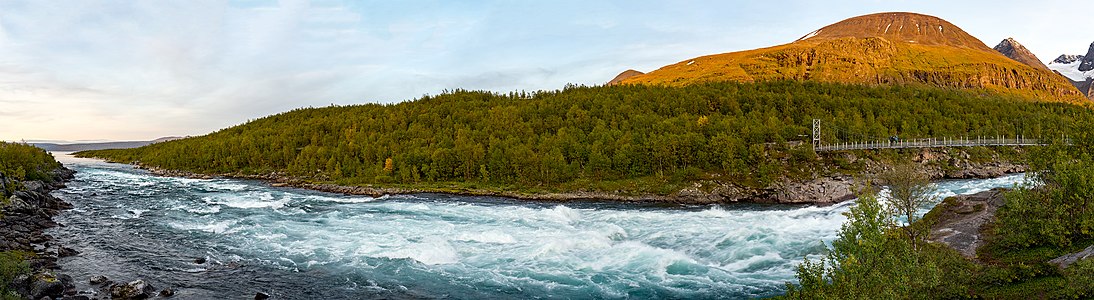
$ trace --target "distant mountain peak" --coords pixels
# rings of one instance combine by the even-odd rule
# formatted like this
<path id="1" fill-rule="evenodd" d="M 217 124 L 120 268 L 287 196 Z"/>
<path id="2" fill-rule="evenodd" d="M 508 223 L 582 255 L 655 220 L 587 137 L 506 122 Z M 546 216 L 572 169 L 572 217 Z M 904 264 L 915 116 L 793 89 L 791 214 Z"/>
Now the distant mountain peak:
<path id="1" fill-rule="evenodd" d="M 1046 70 L 1050 69 L 1040 61 L 1034 54 L 1013 38 L 1008 37 L 1002 41 L 996 46 L 992 48 L 1007 57 L 1035 68 Z"/>
<path id="2" fill-rule="evenodd" d="M 1078 70 L 1084 72 L 1094 70 L 1094 42 L 1089 46 L 1088 51 L 1082 60 L 1081 64 L 1079 66 Z"/>
<path id="3" fill-rule="evenodd" d="M 1090 91 L 1089 83 L 1082 85 L 1083 83 L 1091 80 L 1094 76 L 1094 43 L 1092 43 L 1085 55 L 1069 55 L 1067 54 L 1061 55 L 1048 64 L 1049 68 L 1068 78 L 1083 92 L 1089 97 L 1094 98 Z"/>
<path id="4" fill-rule="evenodd" d="M 1085 55 L 1073 55 L 1063 54 L 1061 55 L 1051 62 L 1053 64 L 1070 64 L 1083 59 Z"/>

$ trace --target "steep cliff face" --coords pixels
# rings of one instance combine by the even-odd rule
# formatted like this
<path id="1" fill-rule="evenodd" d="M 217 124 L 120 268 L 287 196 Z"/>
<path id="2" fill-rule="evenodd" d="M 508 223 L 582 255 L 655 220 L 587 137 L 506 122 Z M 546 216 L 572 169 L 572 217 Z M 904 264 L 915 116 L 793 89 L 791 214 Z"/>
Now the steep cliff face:
<path id="1" fill-rule="evenodd" d="M 1012 38 L 1007 38 L 1002 41 L 996 46 L 993 49 L 1007 57 L 1032 67 L 1044 70 L 1049 70 L 1049 68 L 1038 58 L 1034 54 L 1021 44 Z"/>
<path id="2" fill-rule="evenodd" d="M 705 56 L 687 60 L 624 80 L 625 84 L 648 84 L 681 85 L 713 81 L 815 80 L 829 82 L 877 84 L 890 84 L 919 83 L 958 88 L 978 88 L 1055 102 L 1082 103 L 1086 101 L 1080 92 L 1066 80 L 1046 69 L 1035 68 L 1005 57 L 954 25 L 936 17 L 909 13 L 883 13 L 852 18 L 830 25 L 808 34 L 793 43 L 760 49 Z"/>

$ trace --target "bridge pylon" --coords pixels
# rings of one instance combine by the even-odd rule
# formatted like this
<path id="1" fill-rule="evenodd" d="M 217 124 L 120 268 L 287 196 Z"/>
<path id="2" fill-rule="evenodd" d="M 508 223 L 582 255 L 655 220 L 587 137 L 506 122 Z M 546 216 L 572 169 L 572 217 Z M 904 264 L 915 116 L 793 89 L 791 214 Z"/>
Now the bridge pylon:
<path id="1" fill-rule="evenodd" d="M 815 152 L 820 145 L 820 119 L 813 119 L 812 122 L 812 139 L 813 149 Z"/>

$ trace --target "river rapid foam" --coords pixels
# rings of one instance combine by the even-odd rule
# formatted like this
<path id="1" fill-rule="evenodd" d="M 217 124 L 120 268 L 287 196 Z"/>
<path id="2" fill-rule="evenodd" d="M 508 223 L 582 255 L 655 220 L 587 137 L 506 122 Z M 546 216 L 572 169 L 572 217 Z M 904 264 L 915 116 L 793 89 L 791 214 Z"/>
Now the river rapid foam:
<path id="1" fill-rule="evenodd" d="M 668 206 L 582 202 L 568 203 L 534 203 L 501 198 L 425 194 L 374 198 L 336 195 L 290 188 L 278 188 L 254 181 L 219 179 L 207 180 L 159 177 L 125 166 L 59 156 L 78 176 L 56 195 L 76 206 L 56 219 L 66 226 L 52 232 L 62 243 L 83 252 L 78 256 L 61 259 L 60 265 L 80 283 L 99 273 L 120 281 L 143 278 L 160 287 L 174 287 L 181 298 L 239 298 L 262 291 L 281 299 L 434 298 L 480 299 L 577 298 L 751 298 L 781 294 L 786 282 L 794 281 L 795 267 L 805 257 L 819 258 L 846 218 L 842 215 L 854 202 L 825 206 L 726 205 Z M 939 196 L 967 194 L 1022 182 L 1022 174 L 993 179 L 938 182 Z M 207 258 L 207 263 L 194 263 L 195 258 Z"/>

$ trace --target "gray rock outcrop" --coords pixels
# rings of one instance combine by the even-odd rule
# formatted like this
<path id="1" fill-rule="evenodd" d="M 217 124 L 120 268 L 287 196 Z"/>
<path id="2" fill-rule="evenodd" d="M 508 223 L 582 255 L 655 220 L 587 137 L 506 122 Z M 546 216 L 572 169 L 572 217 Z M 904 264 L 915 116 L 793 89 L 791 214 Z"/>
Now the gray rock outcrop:
<path id="1" fill-rule="evenodd" d="M 983 243 L 981 232 L 986 224 L 990 223 L 994 219 L 996 211 L 1005 203 L 1002 195 L 1003 189 L 993 189 L 991 190 L 969 195 L 954 196 L 946 199 L 934 209 L 942 209 L 938 214 L 937 223 L 932 224 L 929 240 L 945 244 L 956 250 L 966 257 L 975 259 L 977 255 L 977 250 Z"/>
<path id="2" fill-rule="evenodd" d="M 1079 252 L 1069 254 L 1058 257 L 1049 261 L 1049 262 L 1058 266 L 1062 268 L 1066 268 L 1075 263 L 1082 260 L 1094 257 L 1094 246 L 1091 246 Z"/>

